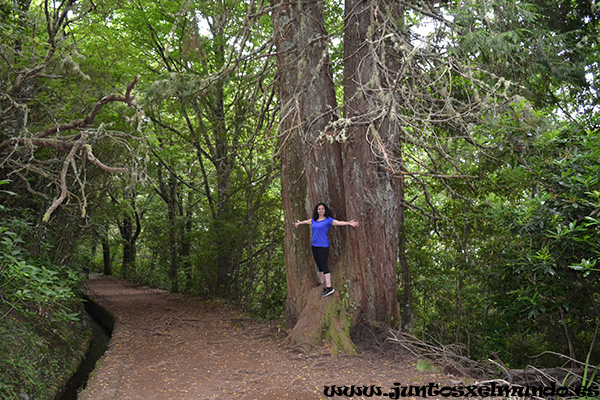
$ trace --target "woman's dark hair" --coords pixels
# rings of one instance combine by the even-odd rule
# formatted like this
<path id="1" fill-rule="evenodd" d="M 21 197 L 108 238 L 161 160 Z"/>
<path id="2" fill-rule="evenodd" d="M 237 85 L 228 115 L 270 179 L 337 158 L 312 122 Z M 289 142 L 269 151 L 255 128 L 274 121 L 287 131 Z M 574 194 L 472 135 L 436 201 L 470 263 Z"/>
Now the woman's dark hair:
<path id="1" fill-rule="evenodd" d="M 325 209 L 325 218 L 330 217 L 332 216 L 331 212 L 328 206 L 324 203 L 320 203 L 316 205 L 316 206 L 313 213 L 313 220 L 317 221 L 319 217 L 318 212 L 318 207 L 321 205 L 323 205 Z"/>

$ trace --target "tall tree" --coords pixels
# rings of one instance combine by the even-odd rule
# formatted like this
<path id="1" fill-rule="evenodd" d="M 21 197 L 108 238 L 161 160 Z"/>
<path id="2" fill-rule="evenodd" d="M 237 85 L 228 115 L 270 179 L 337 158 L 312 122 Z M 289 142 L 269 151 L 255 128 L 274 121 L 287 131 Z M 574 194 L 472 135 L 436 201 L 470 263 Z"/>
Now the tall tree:
<path id="1" fill-rule="evenodd" d="M 366 44 L 384 34 L 376 29 L 378 1 L 347 1 L 344 29 L 344 120 L 337 121 L 335 93 L 328 53 L 328 35 L 324 25 L 322 2 L 307 1 L 291 2 L 276 2 L 274 16 L 280 86 L 282 150 L 282 195 L 286 225 L 286 266 L 288 277 L 287 316 L 292 329 L 290 335 L 291 340 L 317 342 L 326 339 L 335 343 L 335 350 L 351 352 L 354 348 L 349 336 L 351 330 L 361 324 L 387 326 L 399 323 L 399 309 L 396 297 L 396 273 L 398 254 L 398 233 L 400 218 L 399 187 L 392 174 L 379 166 L 378 157 L 372 150 L 374 140 L 394 134 L 394 124 L 387 118 L 373 118 L 378 99 L 371 94 L 378 92 L 373 49 Z M 315 280 L 308 231 L 296 232 L 289 222 L 312 213 L 312 208 L 319 200 L 331 204 L 337 219 L 356 218 L 362 223 L 356 231 L 346 233 L 332 232 L 333 279 L 338 291 L 333 297 L 322 301 L 311 288 Z M 396 8 L 382 3 L 388 13 Z"/>
<path id="2" fill-rule="evenodd" d="M 410 319 L 410 268 L 399 252 L 400 231 L 406 207 L 437 219 L 439 214 L 431 200 L 429 190 L 436 185 L 456 194 L 448 181 L 459 177 L 467 188 L 473 188 L 469 171 L 473 164 L 458 152 L 453 153 L 457 142 L 463 143 L 462 151 L 481 153 L 487 148 L 478 143 L 478 130 L 488 133 L 486 123 L 513 101 L 502 80 L 483 68 L 472 64 L 460 49 L 449 46 L 457 32 L 447 28 L 452 24 L 442 14 L 430 8 L 427 12 L 439 25 L 429 39 L 416 36 L 405 24 L 407 18 L 424 12 L 417 4 L 382 0 L 346 0 L 343 33 L 343 115 L 336 119 L 330 112 L 337 109 L 325 96 L 334 82 L 327 78 L 328 57 L 321 9 L 324 2 L 277 2 L 274 14 L 277 46 L 283 142 L 282 177 L 284 207 L 287 222 L 297 218 L 302 211 L 306 214 L 316 198 L 332 203 L 340 211 L 337 218 L 357 218 L 362 225 L 338 243 L 334 242 L 341 254 L 333 255 L 336 262 L 333 277 L 341 295 L 324 307 L 312 306 L 295 281 L 302 279 L 302 265 L 311 264 L 307 248 L 300 244 L 290 228 L 286 227 L 286 252 L 289 290 L 288 309 L 297 319 L 291 338 L 321 340 L 323 326 L 347 337 L 350 330 L 362 324 L 380 326 L 400 326 L 400 313 L 397 300 L 396 279 L 398 260 L 402 260 L 405 308 L 404 328 Z M 408 180 L 419 188 L 429 211 L 406 199 L 404 193 Z M 318 89 L 308 105 L 302 102 L 303 94 Z M 321 159 L 313 160 L 304 155 L 307 147 Z M 326 117 L 331 121 L 318 133 L 314 131 Z M 299 311 L 309 304 L 306 322 Z M 341 146 L 342 159 L 330 157 Z M 314 108 L 322 110 L 317 119 L 310 114 Z M 331 317 L 332 309 L 339 311 L 337 319 Z M 340 192 L 331 190 L 334 182 Z"/>
<path id="3" fill-rule="evenodd" d="M 277 48 L 277 63 L 279 79 L 281 164 L 282 197 L 285 225 L 285 250 L 288 291 L 286 314 L 288 326 L 293 327 L 290 336 L 293 340 L 319 342 L 323 329 L 328 330 L 331 338 L 341 339 L 340 345 L 344 351 L 353 351 L 348 335 L 349 323 L 341 307 L 341 300 L 338 296 L 324 305 L 316 292 L 310 290 L 316 281 L 311 252 L 309 231 L 295 230 L 292 221 L 311 215 L 313 207 L 319 202 L 324 201 L 332 205 L 336 218 L 345 219 L 345 195 L 340 144 L 335 142 L 332 132 L 327 133 L 326 129 L 336 118 L 336 98 L 328 52 L 328 35 L 324 25 L 322 2 L 302 0 L 297 2 L 278 0 L 273 3 L 274 34 Z M 333 269 L 334 278 L 343 264 L 342 258 L 345 242 L 341 235 L 332 231 L 333 258 L 338 264 Z"/>
<path id="4" fill-rule="evenodd" d="M 350 300 L 355 305 L 353 326 L 359 323 L 390 325 L 400 323 L 398 303 L 396 297 L 396 274 L 398 259 L 398 236 L 401 212 L 399 180 L 393 178 L 393 170 L 378 161 L 384 155 L 377 148 L 382 141 L 389 142 L 391 138 L 399 136 L 398 121 L 381 112 L 385 99 L 382 95 L 382 88 L 391 88 L 395 83 L 386 81 L 389 75 L 381 72 L 398 70 L 398 58 L 394 56 L 394 50 L 384 38 L 388 30 L 393 29 L 403 21 L 398 2 L 363 0 L 346 0 L 344 34 L 344 118 L 352 123 L 348 127 L 348 142 L 344 147 L 344 163 L 347 167 L 344 176 L 348 214 L 362 221 L 357 235 L 351 235 L 348 251 L 351 256 L 345 277 L 350 283 Z"/>
<path id="5" fill-rule="evenodd" d="M 235 297 L 235 285 L 244 248 L 244 218 L 241 214 L 242 207 L 236 203 L 240 192 L 236 182 L 243 170 L 249 172 L 249 151 L 261 141 L 271 128 L 272 102 L 272 62 L 270 57 L 256 58 L 252 55 L 270 47 L 262 41 L 271 29 L 268 25 L 259 33 L 257 20 L 264 12 L 257 3 L 223 0 L 215 2 L 187 2 L 179 6 L 173 19 L 173 2 L 143 3 L 136 5 L 136 13 L 145 14 L 151 11 L 153 17 L 148 19 L 143 40 L 159 61 L 157 75 L 152 77 L 154 83 L 146 95 L 146 113 L 157 127 L 159 136 L 182 150 L 195 155 L 194 169 L 198 172 L 193 180 L 179 173 L 179 178 L 204 195 L 210 218 L 207 238 L 212 244 L 201 267 L 213 278 L 210 287 L 213 294 L 225 297 Z M 176 154 L 166 167 L 178 170 Z M 254 174 L 254 185 L 263 178 L 262 174 Z M 252 158 L 252 163 L 263 164 L 262 160 Z"/>

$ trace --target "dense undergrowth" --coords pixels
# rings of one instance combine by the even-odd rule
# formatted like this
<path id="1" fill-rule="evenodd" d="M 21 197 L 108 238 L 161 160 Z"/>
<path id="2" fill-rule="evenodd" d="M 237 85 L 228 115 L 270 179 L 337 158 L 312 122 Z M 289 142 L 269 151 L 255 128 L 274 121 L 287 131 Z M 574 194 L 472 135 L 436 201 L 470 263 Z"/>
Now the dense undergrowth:
<path id="1" fill-rule="evenodd" d="M 14 216 L 4 207 L 0 206 L 0 309 L 0 392 L 0 398 L 4 400 L 20 399 L 54 399 L 68 381 L 83 357 L 91 336 L 89 325 L 82 315 L 83 308 L 77 290 L 79 279 L 71 268 L 54 265 L 42 257 L 36 257 L 29 251 L 23 238 L 31 228 L 24 218 Z"/>

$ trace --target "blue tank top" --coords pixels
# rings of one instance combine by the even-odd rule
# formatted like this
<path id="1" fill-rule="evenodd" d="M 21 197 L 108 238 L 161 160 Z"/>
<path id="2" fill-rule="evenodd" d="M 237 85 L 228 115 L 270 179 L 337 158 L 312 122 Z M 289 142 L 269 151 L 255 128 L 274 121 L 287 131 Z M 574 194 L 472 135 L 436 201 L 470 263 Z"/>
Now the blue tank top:
<path id="1" fill-rule="evenodd" d="M 312 220 L 312 245 L 316 247 L 329 247 L 329 243 L 328 232 L 334 220 L 332 217 L 328 217 L 321 221 Z"/>

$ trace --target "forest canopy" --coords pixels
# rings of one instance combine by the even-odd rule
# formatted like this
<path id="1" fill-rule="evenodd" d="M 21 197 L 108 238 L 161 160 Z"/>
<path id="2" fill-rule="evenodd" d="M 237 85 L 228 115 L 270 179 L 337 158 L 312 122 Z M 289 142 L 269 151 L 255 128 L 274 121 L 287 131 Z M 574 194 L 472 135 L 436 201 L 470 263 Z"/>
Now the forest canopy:
<path id="1" fill-rule="evenodd" d="M 303 319 L 304 288 L 318 278 L 307 249 L 309 232 L 293 231 L 292 220 L 309 218 L 318 200 L 329 202 L 336 219 L 360 219 L 360 230 L 335 234 L 334 275 L 341 294 L 332 312 L 338 312 L 341 331 L 316 337 L 325 342 L 341 332 L 349 341 L 339 345 L 340 351 L 351 350 L 352 329 L 374 321 L 434 343 L 457 344 L 465 356 L 485 360 L 492 352 L 508 366 L 561 366 L 567 358 L 599 363 L 600 285 L 600 116 L 599 14 L 595 1 L 498 0 L 474 1 L 299 0 L 137 1 L 10 1 L 0 2 L 0 234 L 5 255 L 0 258 L 0 280 L 28 279 L 33 260 L 44 260 L 40 270 L 70 287 L 79 271 L 102 273 L 177 292 L 226 299 L 261 318 L 283 318 L 291 331 L 318 329 Z M 15 305 L 42 301 L 40 296 L 13 297 L 11 286 L 0 283 L 0 319 Z"/>

